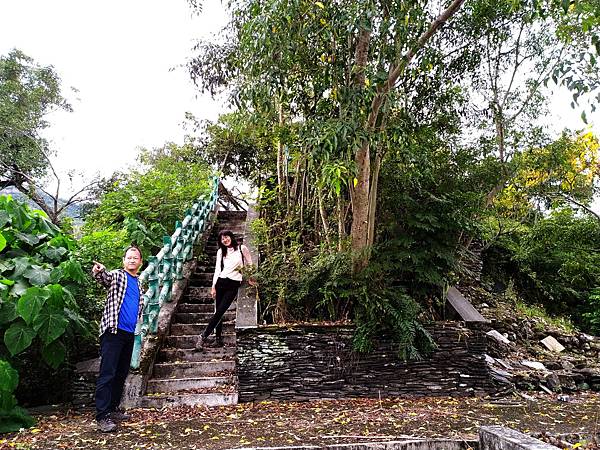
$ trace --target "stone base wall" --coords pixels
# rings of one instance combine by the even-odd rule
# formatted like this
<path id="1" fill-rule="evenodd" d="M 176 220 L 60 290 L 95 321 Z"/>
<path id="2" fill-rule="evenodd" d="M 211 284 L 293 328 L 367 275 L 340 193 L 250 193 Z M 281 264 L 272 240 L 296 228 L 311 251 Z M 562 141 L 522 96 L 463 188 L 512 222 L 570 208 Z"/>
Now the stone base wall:
<path id="1" fill-rule="evenodd" d="M 399 358 L 391 341 L 382 340 L 370 354 L 358 354 L 352 350 L 353 327 L 325 326 L 263 327 L 237 331 L 237 345 L 239 392 L 239 400 L 245 402 L 268 399 L 297 401 L 326 398 L 419 396 L 461 396 L 485 394 L 494 390 L 485 361 L 486 343 L 485 335 L 480 331 L 467 329 L 456 323 L 437 323 L 427 328 L 437 345 L 435 352 L 420 361 L 404 361 Z"/>

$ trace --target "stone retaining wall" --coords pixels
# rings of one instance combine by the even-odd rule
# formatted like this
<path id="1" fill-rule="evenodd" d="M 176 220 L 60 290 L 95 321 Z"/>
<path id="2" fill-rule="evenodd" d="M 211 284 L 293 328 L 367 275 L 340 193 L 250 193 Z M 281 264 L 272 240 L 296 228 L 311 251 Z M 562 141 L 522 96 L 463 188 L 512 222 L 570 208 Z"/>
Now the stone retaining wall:
<path id="1" fill-rule="evenodd" d="M 324 326 L 262 327 L 253 329 L 237 330 L 237 343 L 239 394 L 240 401 L 270 400 L 293 400 L 297 401 L 322 398 L 377 397 L 444 395 L 459 396 L 483 394 L 494 390 L 485 361 L 486 339 L 482 332 L 465 328 L 456 323 L 437 323 L 427 328 L 439 347 L 422 361 L 403 361 L 398 358 L 393 345 L 388 341 L 381 341 L 371 354 L 358 354 L 352 350 L 352 340 L 353 328 L 348 326 Z"/>

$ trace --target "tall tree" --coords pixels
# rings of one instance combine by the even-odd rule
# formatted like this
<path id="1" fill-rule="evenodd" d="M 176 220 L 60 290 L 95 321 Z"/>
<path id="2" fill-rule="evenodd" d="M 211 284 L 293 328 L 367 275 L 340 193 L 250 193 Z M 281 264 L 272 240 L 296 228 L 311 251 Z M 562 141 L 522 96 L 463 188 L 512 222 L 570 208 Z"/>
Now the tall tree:
<path id="1" fill-rule="evenodd" d="M 31 199 L 47 214 L 54 224 L 59 223 L 61 214 L 69 205 L 86 200 L 85 193 L 99 181 L 95 180 L 79 189 L 65 200 L 59 199 L 61 181 L 52 164 L 51 158 L 53 153 L 40 133 L 50 125 L 46 119 L 49 113 L 58 110 L 71 111 L 71 107 L 61 93 L 60 78 L 52 66 L 41 66 L 16 48 L 0 58 L 0 189 L 13 186 Z M 46 186 L 43 179 L 47 176 L 51 176 L 55 188 L 52 193 Z"/>

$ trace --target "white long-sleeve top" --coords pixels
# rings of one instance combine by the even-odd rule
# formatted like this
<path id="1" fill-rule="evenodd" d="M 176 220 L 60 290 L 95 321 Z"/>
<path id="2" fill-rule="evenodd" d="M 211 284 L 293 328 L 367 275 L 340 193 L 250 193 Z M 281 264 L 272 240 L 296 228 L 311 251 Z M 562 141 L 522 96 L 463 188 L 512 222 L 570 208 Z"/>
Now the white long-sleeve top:
<path id="1" fill-rule="evenodd" d="M 242 281 L 242 276 L 241 269 L 245 266 L 252 265 L 251 255 L 247 247 L 243 245 L 239 245 L 237 251 L 230 247 L 227 249 L 227 253 L 225 257 L 222 256 L 222 250 L 219 248 L 217 252 L 215 268 L 213 279 L 212 287 L 215 287 L 217 282 L 218 278 L 228 278 L 233 280 Z M 221 261 L 223 261 L 223 268 L 221 271 Z M 242 251 L 245 259 L 242 262 Z"/>

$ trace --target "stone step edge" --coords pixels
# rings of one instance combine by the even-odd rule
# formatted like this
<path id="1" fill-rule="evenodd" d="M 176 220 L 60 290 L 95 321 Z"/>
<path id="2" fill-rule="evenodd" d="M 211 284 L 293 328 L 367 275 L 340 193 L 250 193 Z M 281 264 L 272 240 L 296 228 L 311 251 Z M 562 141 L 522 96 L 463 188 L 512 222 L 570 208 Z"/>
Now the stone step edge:
<path id="1" fill-rule="evenodd" d="M 233 393 L 219 394 L 216 393 L 204 394 L 186 394 L 165 396 L 163 395 L 146 395 L 141 397 L 139 405 L 143 408 L 164 408 L 182 406 L 191 406 L 204 405 L 208 407 L 213 407 L 229 405 L 234 405 L 238 403 L 238 392 Z"/>

